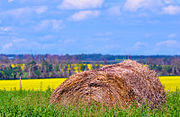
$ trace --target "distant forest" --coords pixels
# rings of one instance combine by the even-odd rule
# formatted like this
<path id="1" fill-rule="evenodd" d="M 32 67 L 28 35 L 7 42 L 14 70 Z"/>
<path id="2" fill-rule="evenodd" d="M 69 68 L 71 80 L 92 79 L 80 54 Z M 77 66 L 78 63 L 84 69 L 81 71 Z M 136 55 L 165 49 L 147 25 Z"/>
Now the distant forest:
<path id="1" fill-rule="evenodd" d="M 0 54 L 0 79 L 17 79 L 21 76 L 23 78 L 53 78 L 68 77 L 73 74 L 79 72 L 86 70 L 96 69 L 108 64 L 113 64 L 121 62 L 126 59 L 136 60 L 137 61 L 146 65 L 151 69 L 156 71 L 159 75 L 180 75 L 180 57 L 179 55 L 173 56 L 162 55 L 142 56 L 120 55 L 111 55 L 93 54 L 89 54 L 69 55 L 70 54 L 62 55 L 52 55 L 48 54 L 44 55 L 32 55 L 28 54 L 24 55 L 15 55 L 11 54 L 11 55 Z"/>

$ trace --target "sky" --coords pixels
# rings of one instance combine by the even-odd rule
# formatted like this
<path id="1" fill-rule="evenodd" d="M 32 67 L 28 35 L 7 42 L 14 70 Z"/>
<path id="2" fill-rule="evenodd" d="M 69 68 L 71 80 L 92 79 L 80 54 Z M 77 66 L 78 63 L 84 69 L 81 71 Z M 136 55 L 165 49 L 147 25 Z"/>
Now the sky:
<path id="1" fill-rule="evenodd" d="M 56 54 L 60 55 L 65 54 L 90 54 L 95 53 L 119 55 L 180 55 L 180 0 L 0 0 L 0 53 L 7 54 Z"/>

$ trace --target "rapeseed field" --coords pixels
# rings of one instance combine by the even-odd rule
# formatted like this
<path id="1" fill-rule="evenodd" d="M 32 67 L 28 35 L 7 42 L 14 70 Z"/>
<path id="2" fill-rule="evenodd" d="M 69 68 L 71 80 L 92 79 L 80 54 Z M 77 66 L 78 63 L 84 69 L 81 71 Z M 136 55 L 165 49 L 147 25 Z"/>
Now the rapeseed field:
<path id="1" fill-rule="evenodd" d="M 52 79 L 35 79 L 21 80 L 22 88 L 24 90 L 33 90 L 38 91 L 36 90 L 43 91 L 44 91 L 48 89 L 49 88 L 53 89 L 57 88 L 60 84 L 66 80 L 66 78 L 54 78 Z M 0 89 L 3 90 L 11 91 L 12 90 L 19 90 L 20 88 L 20 80 L 0 80 Z"/>
<path id="2" fill-rule="evenodd" d="M 49 88 L 53 89 L 57 88 L 60 84 L 66 80 L 66 78 L 55 78 L 51 79 L 36 79 L 22 80 L 21 82 L 23 91 L 24 90 L 29 90 L 40 91 L 44 91 L 48 89 Z M 161 82 L 165 88 L 166 92 L 167 91 L 173 92 L 176 91 L 177 88 L 180 89 L 180 76 L 162 76 L 160 77 L 159 77 Z M 14 90 L 19 90 L 20 88 L 20 81 L 18 80 L 0 80 L 0 90 L 5 90 L 9 91 Z"/>
<path id="3" fill-rule="evenodd" d="M 177 88 L 180 89 L 180 76 L 160 76 L 160 80 L 163 85 L 164 86 L 166 91 L 174 91 L 172 92 L 176 91 Z"/>

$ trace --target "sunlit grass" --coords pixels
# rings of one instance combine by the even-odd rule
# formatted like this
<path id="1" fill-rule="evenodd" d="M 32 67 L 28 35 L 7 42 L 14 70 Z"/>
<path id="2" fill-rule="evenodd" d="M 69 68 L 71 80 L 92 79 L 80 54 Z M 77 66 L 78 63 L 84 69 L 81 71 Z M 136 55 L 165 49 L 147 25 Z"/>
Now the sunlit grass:
<path id="1" fill-rule="evenodd" d="M 149 108 L 145 105 L 139 108 L 133 106 L 127 109 L 123 110 L 117 107 L 118 108 L 112 108 L 106 107 L 102 105 L 98 105 L 94 104 L 90 105 L 82 105 L 75 107 L 76 106 L 70 107 L 60 106 L 50 105 L 49 100 L 50 97 L 52 93 L 52 90 L 48 89 L 50 90 L 44 91 L 26 91 L 22 90 L 16 91 L 1 91 L 0 89 L 0 117 L 53 117 L 97 117 L 129 117 L 179 117 L 180 93 L 179 91 L 169 93 L 165 94 L 167 95 L 167 103 L 166 103 L 159 109 L 151 109 Z"/>

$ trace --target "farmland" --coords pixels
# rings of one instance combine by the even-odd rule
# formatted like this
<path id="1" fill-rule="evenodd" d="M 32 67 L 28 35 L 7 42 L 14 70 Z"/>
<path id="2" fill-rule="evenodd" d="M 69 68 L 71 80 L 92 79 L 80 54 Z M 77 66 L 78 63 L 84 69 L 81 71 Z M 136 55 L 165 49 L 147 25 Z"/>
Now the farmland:
<path id="1" fill-rule="evenodd" d="M 180 21 L 180 0 L 0 0 L 0 98 L 0 117 L 122 117 L 180 117 Z"/>
<path id="2" fill-rule="evenodd" d="M 164 86 L 166 91 L 176 91 L 176 88 L 180 89 L 180 76 L 161 76 L 160 79 L 161 82 Z"/>
<path id="3" fill-rule="evenodd" d="M 66 78 L 54 78 L 52 79 L 34 79 L 22 80 L 22 89 L 25 90 L 33 90 L 38 91 L 36 90 L 43 91 L 44 91 L 48 89 L 49 88 L 54 89 L 58 87 L 62 82 L 66 80 Z M 168 91 L 174 91 L 177 89 L 175 88 L 180 88 L 180 76 L 161 76 L 160 79 L 161 83 L 165 86 L 165 90 Z M 5 90 L 10 91 L 15 89 L 18 90 L 20 89 L 20 81 L 18 80 L 0 80 L 0 88 L 1 90 Z"/>
<path id="4" fill-rule="evenodd" d="M 86 106 L 86 105 L 75 107 L 77 108 L 70 107 L 66 107 L 60 106 L 56 107 L 55 105 L 50 105 L 49 102 L 49 98 L 52 92 L 52 90 L 48 89 L 50 90 L 42 91 L 27 91 L 23 90 L 15 91 L 6 91 L 0 90 L 0 117 L 23 116 L 70 116 L 74 117 L 89 116 L 104 116 L 108 117 L 117 116 L 124 116 L 128 117 L 139 116 L 150 116 L 155 117 L 160 116 L 158 117 L 167 116 L 179 117 L 180 93 L 179 91 L 174 92 L 170 93 L 167 93 L 167 103 L 160 109 L 151 109 L 144 105 L 143 107 L 137 108 L 133 106 L 125 110 L 121 110 L 120 108 L 108 108 L 104 106 L 94 105 Z"/>
<path id="5" fill-rule="evenodd" d="M 0 80 L 0 117 L 13 116 L 72 116 L 73 117 L 80 116 L 127 116 L 131 117 L 136 116 L 171 116 L 179 116 L 179 111 L 180 109 L 178 105 L 180 105 L 180 93 L 178 89 L 176 88 L 180 88 L 180 76 L 161 76 L 160 79 L 161 82 L 165 87 L 167 98 L 167 103 L 165 103 L 161 109 L 151 109 L 145 105 L 139 108 L 137 108 L 133 106 L 125 110 L 121 110 L 120 108 L 109 108 L 104 106 L 98 105 L 94 105 L 94 104 L 87 106 L 86 105 L 75 107 L 66 107 L 62 106 L 50 105 L 49 100 L 53 90 L 57 87 L 64 81 L 67 79 L 65 78 L 42 79 L 34 79 L 22 80 L 22 90 L 18 90 L 20 89 L 19 80 Z"/>
<path id="6" fill-rule="evenodd" d="M 47 90 L 49 88 L 54 89 L 58 87 L 62 82 L 66 80 L 66 78 L 56 78 L 52 79 L 34 79 L 22 80 L 22 89 L 25 90 L 37 90 L 41 91 L 39 90 L 43 91 Z M 13 90 L 19 90 L 20 88 L 20 81 L 18 80 L 0 80 L 0 89 L 2 90 L 4 89 L 8 91 Z"/>

